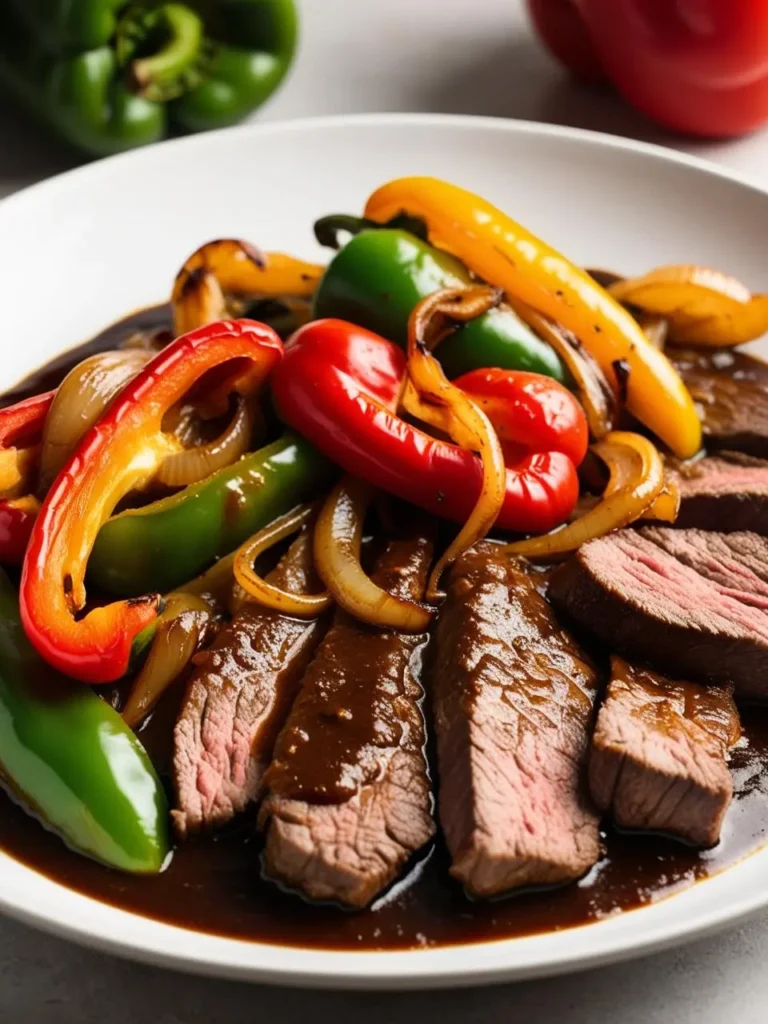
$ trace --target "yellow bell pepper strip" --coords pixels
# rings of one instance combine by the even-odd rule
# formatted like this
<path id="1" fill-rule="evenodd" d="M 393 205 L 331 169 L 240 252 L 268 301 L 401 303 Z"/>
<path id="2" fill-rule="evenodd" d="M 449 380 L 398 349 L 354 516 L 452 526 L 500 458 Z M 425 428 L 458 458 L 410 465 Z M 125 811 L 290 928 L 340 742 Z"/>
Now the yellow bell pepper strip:
<path id="1" fill-rule="evenodd" d="M 504 290 L 511 301 L 519 299 L 574 333 L 617 389 L 618 385 L 614 365 L 620 361 L 628 365 L 627 409 L 683 459 L 692 456 L 701 446 L 701 427 L 692 399 L 675 369 L 663 353 L 651 345 L 632 316 L 582 270 L 487 201 L 455 185 L 430 177 L 406 177 L 389 182 L 372 194 L 365 207 L 364 217 L 382 224 L 402 215 L 422 219 L 430 242 L 459 259 L 481 279 Z"/>
<path id="2" fill-rule="evenodd" d="M 157 354 L 121 393 L 98 423 L 85 435 L 52 486 L 42 506 L 31 535 L 23 566 L 20 596 L 21 617 L 27 635 L 42 657 L 60 671 L 89 683 L 104 683 L 120 678 L 128 669 L 135 640 L 154 623 L 161 609 L 160 594 L 151 594 L 95 608 L 82 616 L 86 601 L 84 578 L 87 561 L 100 528 L 124 495 L 149 483 L 176 442 L 162 430 L 163 416 L 197 384 L 208 402 L 232 392 L 246 395 L 256 392 L 282 357 L 282 344 L 273 330 L 261 324 L 244 320 L 215 323 L 181 337 Z"/>
<path id="3" fill-rule="evenodd" d="M 229 314 L 227 296 L 241 299 L 290 297 L 294 299 L 309 299 L 313 296 L 325 268 L 282 253 L 263 253 L 250 243 L 236 239 L 219 239 L 204 244 L 187 259 L 175 279 L 171 298 L 175 333 L 181 334 L 207 323 L 224 318 Z"/>

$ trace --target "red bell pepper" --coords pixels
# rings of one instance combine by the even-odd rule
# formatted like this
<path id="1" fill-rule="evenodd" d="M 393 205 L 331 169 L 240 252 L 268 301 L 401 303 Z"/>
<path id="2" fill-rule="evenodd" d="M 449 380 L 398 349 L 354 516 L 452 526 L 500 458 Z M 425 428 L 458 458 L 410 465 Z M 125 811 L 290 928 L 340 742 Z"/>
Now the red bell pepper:
<path id="1" fill-rule="evenodd" d="M 728 137 L 751 131 L 768 121 L 768 0 L 528 0 L 533 20 L 552 53 L 580 78 L 597 79 L 602 74 L 642 113 L 677 131 L 705 136 Z"/>
<path id="2" fill-rule="evenodd" d="M 313 321 L 298 330 L 286 346 L 285 358 L 272 376 L 272 393 L 280 416 L 347 471 L 437 515 L 459 522 L 467 520 L 481 492 L 482 463 L 475 454 L 429 435 L 396 415 L 405 379 L 406 361 L 401 348 L 364 329 L 340 320 Z M 503 437 L 507 456 L 506 493 L 497 526 L 515 532 L 544 532 L 562 523 L 572 511 L 579 494 L 576 464 L 584 456 L 586 433 L 584 415 L 574 397 L 553 379 L 499 370 L 499 376 L 490 382 L 481 370 L 460 377 L 490 402 L 486 412 Z M 506 402 L 514 392 L 515 400 L 501 409 L 498 401 Z M 567 416 L 555 413 L 568 407 Z"/>
<path id="3" fill-rule="evenodd" d="M 215 398 L 219 405 L 230 391 L 250 395 L 262 384 L 282 356 L 282 342 L 271 328 L 246 320 L 213 323 L 177 339 L 154 357 L 122 391 L 95 426 L 86 433 L 46 496 L 32 531 L 23 566 L 20 594 L 21 619 L 28 637 L 43 657 L 62 672 L 92 684 L 118 680 L 127 670 L 140 633 L 154 624 L 162 604 L 159 593 L 95 608 L 82 616 L 86 600 L 84 578 L 87 560 L 100 527 L 127 492 L 148 484 L 166 456 L 178 449 L 161 427 L 165 413 L 182 398 L 195 392 L 210 405 Z"/>
<path id="4" fill-rule="evenodd" d="M 30 473 L 37 460 L 36 456 L 46 418 L 55 392 L 49 391 L 0 410 L 0 564 L 21 564 L 39 503 L 27 493 L 31 488 Z"/>

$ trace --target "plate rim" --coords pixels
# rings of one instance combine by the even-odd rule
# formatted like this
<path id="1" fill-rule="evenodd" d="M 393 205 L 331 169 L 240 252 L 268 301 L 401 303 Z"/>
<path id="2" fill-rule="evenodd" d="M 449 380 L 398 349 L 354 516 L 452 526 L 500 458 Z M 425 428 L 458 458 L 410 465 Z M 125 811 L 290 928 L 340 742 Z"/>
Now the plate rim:
<path id="1" fill-rule="evenodd" d="M 651 925 L 622 940 L 621 948 L 611 946 L 612 919 L 541 934 L 422 950 L 382 951 L 321 950 L 234 939 L 167 924 L 118 908 L 66 887 L 0 850 L 0 865 L 10 862 L 36 877 L 35 885 L 57 889 L 61 903 L 82 906 L 86 919 L 68 917 L 63 907 L 51 914 L 44 899 L 32 900 L 5 891 L 0 877 L 0 911 L 26 924 L 89 947 L 139 961 L 196 974 L 301 987 L 413 989 L 475 985 L 561 974 L 662 950 L 742 922 L 768 904 L 768 889 L 749 893 L 725 906 L 700 912 L 692 924 L 683 914 L 676 922 Z M 768 188 L 749 176 L 700 157 L 670 149 L 657 144 L 579 128 L 525 120 L 457 114 L 401 113 L 355 113 L 252 123 L 166 141 L 79 166 L 26 187 L 0 200 L 0 221 L 9 209 L 23 212 L 24 204 L 34 204 L 38 191 L 52 194 L 74 181 L 100 175 L 116 161 L 125 164 L 151 162 L 155 154 L 215 146 L 220 138 L 238 135 L 270 136 L 326 129 L 412 126 L 495 132 L 582 142 L 594 147 L 644 155 L 739 185 L 766 199 Z M 624 914 L 621 919 L 643 917 L 668 900 L 682 901 L 696 886 Z M 574 937 L 570 950 L 554 959 L 545 944 L 554 934 Z M 586 929 L 605 937 L 586 952 L 579 949 L 579 936 Z M 99 931 L 89 921 L 94 915 L 115 918 L 109 935 Z M 738 862 L 704 883 L 709 891 L 741 866 Z M 203 942 L 207 949 L 184 950 L 184 936 Z M 481 950 L 486 953 L 483 965 L 461 955 Z M 514 954 L 522 945 L 533 954 L 521 962 Z"/>

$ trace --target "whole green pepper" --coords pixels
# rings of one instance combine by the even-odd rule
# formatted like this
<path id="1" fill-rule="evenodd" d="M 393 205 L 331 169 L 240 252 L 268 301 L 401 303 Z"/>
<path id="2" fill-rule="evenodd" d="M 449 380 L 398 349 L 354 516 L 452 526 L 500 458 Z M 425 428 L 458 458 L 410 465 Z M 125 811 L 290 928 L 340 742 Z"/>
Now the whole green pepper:
<path id="1" fill-rule="evenodd" d="M 419 301 L 439 289 L 470 284 L 472 279 L 463 264 L 407 231 L 385 228 L 360 231 L 331 259 L 314 298 L 313 314 L 316 318 L 334 317 L 351 321 L 404 346 L 407 342 L 408 317 Z M 450 379 L 477 368 L 494 367 L 538 372 L 565 383 L 567 375 L 559 358 L 549 345 L 537 337 L 509 307 L 501 306 L 460 327 L 437 347 L 435 353 Z"/>
<path id="2" fill-rule="evenodd" d="M 118 870 L 140 874 L 159 873 L 170 852 L 165 794 L 145 750 L 117 712 L 89 687 L 57 674 L 36 653 L 24 634 L 19 615 L 18 597 L 6 574 L 0 569 L 0 773 L 3 783 L 20 803 L 75 850 Z"/>
<path id="3" fill-rule="evenodd" d="M 294 0 L 215 0 L 136 4 L 126 0 L 4 0 L 0 14 L 0 80 L 41 119 L 72 145 L 92 155 L 105 155 L 163 138 L 168 133 L 198 131 L 234 124 L 261 105 L 279 85 L 291 64 L 295 52 L 298 20 Z"/>
<path id="4" fill-rule="evenodd" d="M 103 590 L 126 597 L 174 589 L 203 571 L 219 556 L 229 553 L 249 536 L 303 500 L 316 494 L 331 477 L 332 465 L 300 436 L 290 434 L 174 495 L 138 509 L 125 511 L 109 519 L 100 530 L 88 564 L 88 577 Z"/>

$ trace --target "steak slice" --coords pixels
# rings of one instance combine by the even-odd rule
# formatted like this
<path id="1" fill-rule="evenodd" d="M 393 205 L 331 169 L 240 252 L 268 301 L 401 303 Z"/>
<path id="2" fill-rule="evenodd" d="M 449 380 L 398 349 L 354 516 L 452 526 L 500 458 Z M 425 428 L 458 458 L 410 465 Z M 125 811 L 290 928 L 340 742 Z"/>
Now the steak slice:
<path id="1" fill-rule="evenodd" d="M 732 350 L 714 350 L 668 347 L 667 353 L 691 392 L 701 419 L 705 440 L 708 448 L 736 450 L 768 459 L 768 363 L 745 353 Z"/>
<path id="2" fill-rule="evenodd" d="M 719 455 L 707 457 L 690 464 L 683 464 L 673 469 L 680 488 L 681 500 L 680 512 L 674 526 L 678 528 L 695 528 L 727 532 L 750 531 L 768 535 L 768 462 L 739 452 L 724 452 Z"/>
<path id="3" fill-rule="evenodd" d="M 768 697 L 768 540 L 748 531 L 728 534 L 670 528 L 650 527 L 638 530 L 622 530 L 591 541 L 553 575 L 548 592 L 551 598 L 578 622 L 619 651 L 684 678 L 734 685 L 738 696 L 754 698 Z"/>
<path id="4" fill-rule="evenodd" d="M 427 635 L 409 635 L 367 626 L 340 612 L 303 679 L 301 690 L 275 748 L 275 758 L 266 775 L 268 794 L 259 817 L 266 830 L 264 861 L 267 874 L 314 899 L 333 900 L 357 909 L 367 905 L 396 878 L 402 865 L 434 835 L 431 789 L 425 752 L 425 728 L 421 706 L 423 693 L 419 678 Z M 373 579 L 379 586 L 401 598 L 422 599 L 432 554 L 432 542 L 420 534 L 389 540 L 375 567 Z"/>
<path id="5" fill-rule="evenodd" d="M 177 834 L 182 838 L 205 829 L 220 827 L 246 808 L 258 795 L 262 777 L 271 757 L 274 741 L 298 689 L 301 677 L 326 627 L 322 620 L 300 621 L 254 605 L 246 605 L 220 631 L 190 679 L 174 734 L 173 770 L 177 808 L 171 812 Z M 313 569 L 311 532 L 301 533 L 267 579 L 276 586 L 295 593 L 311 591 L 318 586 Z"/>
<path id="6" fill-rule="evenodd" d="M 593 799 L 601 810 L 610 811 L 618 827 L 669 833 L 695 846 L 710 847 L 719 841 L 722 822 L 732 797 L 732 781 L 726 762 L 727 750 L 740 738 L 739 716 L 729 687 L 717 687 L 672 680 L 613 655 L 611 680 L 597 718 L 589 760 L 589 781 Z"/>
<path id="7" fill-rule="evenodd" d="M 435 640 L 437 655 L 431 680 L 438 751 L 440 821 L 452 859 L 451 873 L 476 897 L 490 897 L 524 885 L 562 883 L 582 876 L 599 856 L 598 818 L 586 793 L 585 764 L 588 736 L 598 682 L 595 670 L 567 632 L 560 627 L 549 604 L 537 590 L 537 576 L 526 563 L 506 557 L 497 546 L 485 544 L 461 556 L 451 571 L 446 602 L 440 613 Z"/>

